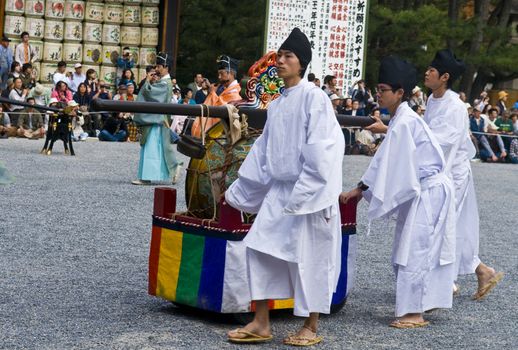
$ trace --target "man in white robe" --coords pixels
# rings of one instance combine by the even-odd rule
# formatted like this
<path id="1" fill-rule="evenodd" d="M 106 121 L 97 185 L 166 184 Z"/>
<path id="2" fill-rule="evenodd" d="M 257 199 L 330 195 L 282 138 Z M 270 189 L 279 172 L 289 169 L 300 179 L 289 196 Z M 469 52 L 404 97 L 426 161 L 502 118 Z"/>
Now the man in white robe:
<path id="1" fill-rule="evenodd" d="M 408 105 L 407 101 L 416 82 L 416 70 L 412 65 L 398 58 L 391 56 L 381 62 L 378 87 L 378 101 L 381 107 L 389 110 L 392 117 L 384 140 L 372 160 L 356 189 L 341 195 L 340 200 L 345 203 L 351 198 L 366 198 L 369 203 L 368 220 L 396 217 L 396 224 L 392 260 L 396 276 L 396 320 L 389 325 L 398 328 L 413 328 L 425 326 L 429 323 L 422 317 L 425 311 L 437 308 L 451 308 L 452 304 L 451 286 L 454 278 L 455 244 L 455 229 L 454 192 L 451 181 L 444 172 L 446 164 L 439 144 L 426 124 Z"/>
<path id="2" fill-rule="evenodd" d="M 338 200 L 342 185 L 342 162 L 345 145 L 341 129 L 336 119 L 330 100 L 324 92 L 313 84 L 302 78 L 311 58 L 311 48 L 308 38 L 296 27 L 278 50 L 277 64 L 278 76 L 284 79 L 286 88 L 280 97 L 269 104 L 267 121 L 261 136 L 257 139 L 239 171 L 239 177 L 225 193 L 225 199 L 232 206 L 245 212 L 258 214 L 244 241 L 247 246 L 247 257 L 250 293 L 256 307 L 254 320 L 244 327 L 227 333 L 230 342 L 251 342 L 266 341 L 272 339 L 269 319 L 268 300 L 294 298 L 294 314 L 306 318 L 304 325 L 297 333 L 284 339 L 285 344 L 298 345 L 314 345 L 323 339 L 316 335 L 319 313 L 329 313 L 333 293 L 336 287 L 340 270 L 341 233 Z"/>
<path id="3" fill-rule="evenodd" d="M 447 172 L 454 183 L 456 204 L 457 220 L 456 228 L 457 246 L 455 269 L 456 276 L 476 273 L 478 281 L 478 291 L 472 296 L 476 300 L 480 300 L 493 288 L 503 276 L 502 272 L 497 273 L 494 269 L 482 263 L 478 255 L 479 251 L 479 216 L 470 161 L 475 155 L 476 151 L 469 135 L 469 118 L 465 104 L 456 93 L 450 89 L 452 84 L 464 72 L 464 64 L 456 58 L 451 49 L 439 50 L 425 74 L 425 85 L 433 92 L 428 101 L 424 118 L 437 139 L 443 150 L 447 166 Z M 454 290 L 458 290 L 458 286 L 454 286 Z"/>

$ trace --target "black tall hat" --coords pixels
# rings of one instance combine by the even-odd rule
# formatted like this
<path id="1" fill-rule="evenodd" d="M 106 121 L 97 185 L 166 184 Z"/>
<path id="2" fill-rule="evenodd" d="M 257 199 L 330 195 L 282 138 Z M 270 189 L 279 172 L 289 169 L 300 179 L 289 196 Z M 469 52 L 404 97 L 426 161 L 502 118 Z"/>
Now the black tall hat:
<path id="1" fill-rule="evenodd" d="M 451 81 L 453 82 L 463 74 L 466 68 L 464 62 L 456 58 L 455 54 L 449 49 L 444 49 L 437 52 L 430 66 L 438 70 L 441 76 L 442 74 L 449 73 Z"/>
<path id="2" fill-rule="evenodd" d="M 232 70 L 237 73 L 238 69 L 239 61 L 227 55 L 220 55 L 217 59 L 218 66 L 218 70 L 222 69 L 228 71 Z"/>
<path id="3" fill-rule="evenodd" d="M 379 72 L 378 83 L 390 85 L 392 87 L 397 88 L 401 87 L 406 93 L 410 93 L 417 84 L 417 72 L 415 67 L 410 63 L 395 56 L 387 56 L 381 62 Z"/>
<path id="4" fill-rule="evenodd" d="M 166 52 L 159 52 L 156 59 L 156 63 L 157 65 L 161 65 L 165 67 L 169 67 L 171 64 L 172 57 Z"/>
<path id="5" fill-rule="evenodd" d="M 283 43 L 278 50 L 287 50 L 293 52 L 298 58 L 300 63 L 303 68 L 307 68 L 307 67 L 311 61 L 312 57 L 311 43 L 305 34 L 298 28 L 294 28 L 288 37 Z"/>

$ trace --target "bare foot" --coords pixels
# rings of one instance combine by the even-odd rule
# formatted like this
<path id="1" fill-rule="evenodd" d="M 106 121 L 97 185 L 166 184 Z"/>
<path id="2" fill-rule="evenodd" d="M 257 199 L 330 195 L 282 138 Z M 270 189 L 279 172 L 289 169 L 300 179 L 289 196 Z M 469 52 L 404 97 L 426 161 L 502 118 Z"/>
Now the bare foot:
<path id="1" fill-rule="evenodd" d="M 271 329 L 269 325 L 270 324 L 265 325 L 258 322 L 254 320 L 241 329 L 245 330 L 249 332 L 263 337 L 267 337 L 271 335 Z M 237 330 L 232 330 L 227 333 L 228 338 L 241 339 L 247 337 L 247 335 L 246 334 L 237 332 Z"/>
<path id="2" fill-rule="evenodd" d="M 498 160 L 498 159 L 494 154 L 491 158 L 493 162 L 499 161 Z"/>
<path id="3" fill-rule="evenodd" d="M 307 325 L 305 325 L 295 334 L 290 335 L 283 339 L 284 344 L 302 346 L 313 345 L 321 341 L 322 337 L 317 336 L 317 330 L 312 328 Z"/>
<path id="4" fill-rule="evenodd" d="M 507 157 L 507 153 L 505 151 L 501 153 L 501 158 L 503 159 Z"/>
<path id="5" fill-rule="evenodd" d="M 419 323 L 421 323 L 425 321 L 421 313 L 410 313 L 398 318 L 400 322 Z"/>
<path id="6" fill-rule="evenodd" d="M 478 288 L 479 290 L 486 286 L 492 278 L 494 278 L 497 274 L 497 272 L 492 268 L 488 266 L 483 263 L 480 263 L 477 267 L 475 272 L 476 272 L 477 277 L 478 281 Z"/>

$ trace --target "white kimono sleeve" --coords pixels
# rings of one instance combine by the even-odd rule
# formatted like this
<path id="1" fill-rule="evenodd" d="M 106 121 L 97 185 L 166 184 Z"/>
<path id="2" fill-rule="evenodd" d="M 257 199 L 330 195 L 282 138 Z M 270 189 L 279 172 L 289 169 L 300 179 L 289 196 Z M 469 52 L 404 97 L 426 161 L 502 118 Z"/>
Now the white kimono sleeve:
<path id="1" fill-rule="evenodd" d="M 465 130 L 464 121 L 468 119 L 467 111 L 463 104 L 461 110 L 458 105 L 455 105 L 450 107 L 447 113 L 440 115 L 436 115 L 430 118 L 429 126 L 440 145 L 443 151 L 445 160 L 448 162 L 451 156 L 456 156 L 451 152 L 456 152 L 463 137 L 465 137 Z"/>
<path id="2" fill-rule="evenodd" d="M 225 199 L 232 207 L 248 213 L 258 213 L 264 199 L 270 188 L 271 178 L 266 170 L 266 148 L 268 129 L 268 123 L 266 123 L 263 133 L 255 142 L 240 168 L 238 174 L 238 179 L 232 183 L 225 193 Z"/>
<path id="3" fill-rule="evenodd" d="M 335 130 L 338 125 L 331 105 L 327 97 L 323 94 L 317 93 L 313 93 L 307 102 L 310 107 L 306 129 L 306 138 L 301 150 L 302 166 L 302 170 L 296 182 L 284 211 L 287 215 L 302 215 L 311 213 L 316 211 L 312 201 L 326 185 L 330 178 L 336 159 L 337 135 Z"/>

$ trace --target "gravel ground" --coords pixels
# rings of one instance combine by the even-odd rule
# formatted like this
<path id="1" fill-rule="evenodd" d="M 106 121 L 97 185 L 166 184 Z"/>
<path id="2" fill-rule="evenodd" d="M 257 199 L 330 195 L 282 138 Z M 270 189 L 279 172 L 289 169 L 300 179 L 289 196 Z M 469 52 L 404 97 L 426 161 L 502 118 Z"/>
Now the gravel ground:
<path id="1" fill-rule="evenodd" d="M 75 144 L 77 157 L 63 156 L 61 143 L 56 145 L 54 154 L 49 157 L 37 154 L 44 141 L 10 139 L 0 141 L 0 158 L 16 178 L 15 184 L 0 187 L 0 349 L 223 349 L 238 348 L 225 341 L 225 332 L 235 326 L 220 316 L 181 310 L 166 301 L 147 295 L 147 264 L 151 225 L 153 187 L 138 187 L 130 184 L 137 171 L 139 145 L 134 143 L 114 144 L 91 141 Z M 516 325 L 518 321 L 518 237 L 518 166 L 474 163 L 473 167 L 481 216 L 481 259 L 507 274 L 503 282 L 482 302 L 471 301 L 470 296 L 477 288 L 474 275 L 461 278 L 461 295 L 455 299 L 453 310 L 438 312 L 430 316 L 431 327 L 414 330 L 395 330 L 386 326 L 393 318 L 394 296 L 393 274 L 389 264 L 392 235 L 384 223 L 374 224 L 371 236 L 366 237 L 365 203 L 361 204 L 358 216 L 359 250 L 356 285 L 345 308 L 338 314 L 322 318 L 321 333 L 325 338 L 320 349 L 518 349 Z M 282 336 L 298 327 L 300 321 L 285 311 L 273 316 L 275 340 L 263 348 L 286 348 L 281 342 Z M 347 156 L 345 160 L 345 189 L 354 187 L 370 159 L 362 156 Z M 178 184 L 179 198 L 183 201 L 183 182 Z"/>

